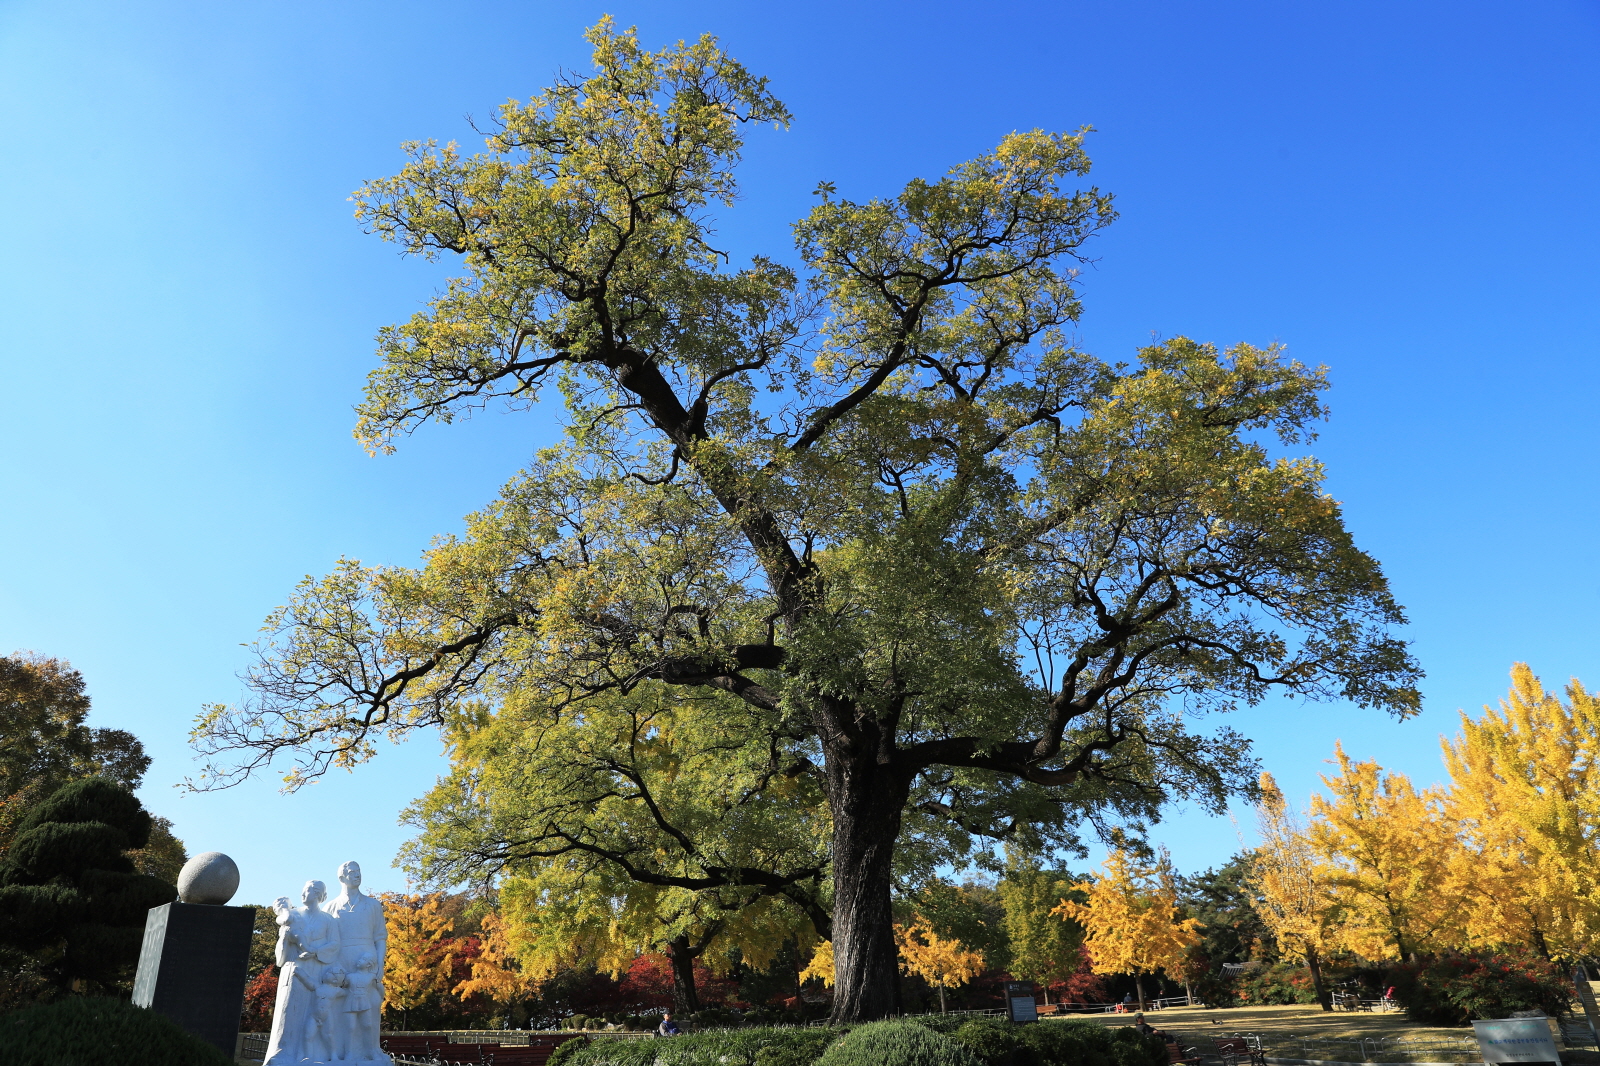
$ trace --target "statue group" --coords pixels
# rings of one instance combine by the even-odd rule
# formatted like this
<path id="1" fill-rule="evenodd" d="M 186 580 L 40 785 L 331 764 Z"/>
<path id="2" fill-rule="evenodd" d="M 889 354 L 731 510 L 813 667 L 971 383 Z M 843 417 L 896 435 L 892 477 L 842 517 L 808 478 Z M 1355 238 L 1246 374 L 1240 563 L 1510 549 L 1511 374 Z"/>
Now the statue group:
<path id="1" fill-rule="evenodd" d="M 280 972 L 269 1045 L 263 1066 L 298 1066 L 302 1064 L 340 1064 L 344 1066 L 391 1063 L 379 1045 L 383 971 L 387 936 L 382 904 L 360 891 L 361 873 L 357 862 L 347 862 L 338 870 L 342 893 L 328 901 L 323 881 L 310 881 L 304 886 L 299 907 L 282 896 L 274 904 L 279 930 L 275 955 Z"/>

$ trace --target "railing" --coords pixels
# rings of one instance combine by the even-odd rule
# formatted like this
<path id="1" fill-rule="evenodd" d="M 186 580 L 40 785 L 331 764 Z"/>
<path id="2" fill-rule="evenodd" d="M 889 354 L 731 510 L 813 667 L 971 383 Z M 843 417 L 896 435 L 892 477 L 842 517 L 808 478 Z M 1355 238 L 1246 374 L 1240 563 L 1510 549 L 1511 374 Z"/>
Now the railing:
<path id="1" fill-rule="evenodd" d="M 1371 1062 L 1406 1062 L 1418 1057 L 1446 1055 L 1467 1055 L 1481 1062 L 1481 1052 L 1475 1036 L 1464 1034 L 1427 1037 L 1371 1037 L 1353 1038 L 1303 1037 L 1293 1038 L 1305 1059 Z"/>
<path id="2" fill-rule="evenodd" d="M 1078 1002 L 1053 1004 L 1056 1014 L 1071 1013 L 1087 1014 L 1092 1013 L 1115 1013 L 1120 1005 L 1125 1012 L 1130 1014 L 1140 1009 L 1136 1003 L 1123 1004 L 1119 1002 L 1104 1003 Z M 1154 998 L 1146 1001 L 1146 1010 L 1157 1010 L 1189 1005 L 1189 997 L 1185 995 Z"/>

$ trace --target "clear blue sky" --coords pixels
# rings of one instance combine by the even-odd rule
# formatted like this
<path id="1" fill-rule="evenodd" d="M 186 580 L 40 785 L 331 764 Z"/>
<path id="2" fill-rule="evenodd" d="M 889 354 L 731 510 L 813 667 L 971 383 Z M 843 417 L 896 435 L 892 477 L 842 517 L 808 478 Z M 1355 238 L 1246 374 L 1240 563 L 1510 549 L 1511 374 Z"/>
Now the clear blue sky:
<path id="1" fill-rule="evenodd" d="M 586 63 L 580 31 L 608 10 L 654 45 L 710 30 L 771 83 L 797 117 L 792 131 L 753 133 L 743 174 L 747 197 L 722 228 L 734 250 L 788 252 L 788 227 L 824 178 L 855 199 L 888 193 L 983 150 L 1013 128 L 1094 126 L 1095 181 L 1117 194 L 1123 218 L 1094 245 L 1099 261 L 1084 279 L 1083 343 L 1106 357 L 1126 357 L 1153 334 L 1288 345 L 1299 359 L 1331 367 L 1333 417 L 1315 446 L 1360 543 L 1385 562 L 1427 673 L 1427 711 L 1404 725 L 1345 706 L 1277 703 L 1236 717 L 1272 771 L 1303 800 L 1336 741 L 1426 782 L 1441 777 L 1437 736 L 1505 688 L 1511 662 L 1527 659 L 1548 682 L 1600 678 L 1595 354 L 1600 330 L 1600 6 L 1593 2 L 1437 3 L 1038 2 L 726 3 L 128 3 L 0 2 L 0 652 L 20 647 L 70 659 L 89 679 L 96 723 L 135 730 L 156 758 L 143 795 L 194 850 L 227 850 L 245 873 L 241 899 L 266 900 L 357 857 L 375 889 L 403 887 L 387 864 L 404 836 L 395 815 L 442 767 L 435 744 L 422 740 L 287 799 L 268 780 L 222 794 L 187 796 L 169 787 L 194 769 L 184 736 L 202 702 L 237 700 L 245 644 L 303 574 L 324 572 L 339 555 L 402 564 L 488 498 L 552 430 L 547 418 L 493 414 L 414 437 L 393 458 L 366 458 L 349 434 L 376 329 L 413 311 L 443 275 L 360 233 L 345 197 L 363 180 L 395 171 L 407 138 L 474 139 L 466 119 L 538 90 L 555 68 Z M 1237 847 L 1233 825 L 1189 813 L 1156 830 L 1184 870 L 1221 862 Z"/>

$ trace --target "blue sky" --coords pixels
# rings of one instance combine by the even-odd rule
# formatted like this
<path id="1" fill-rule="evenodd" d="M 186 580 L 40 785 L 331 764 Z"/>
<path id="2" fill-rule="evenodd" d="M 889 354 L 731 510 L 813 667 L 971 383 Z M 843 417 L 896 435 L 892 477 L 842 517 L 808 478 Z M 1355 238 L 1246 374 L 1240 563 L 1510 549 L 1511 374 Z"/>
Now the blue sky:
<path id="1" fill-rule="evenodd" d="M 1308 795 L 1335 741 L 1428 783 L 1442 776 L 1436 745 L 1458 713 L 1498 698 L 1517 659 L 1558 685 L 1574 674 L 1599 685 L 1595 338 L 1600 335 L 1600 3 L 1443 3 L 687 3 L 144 3 L 0 1 L 0 651 L 25 648 L 70 659 L 88 678 L 96 723 L 135 730 L 156 757 L 143 796 L 194 850 L 226 850 L 243 868 L 241 899 L 265 901 L 357 857 L 374 889 L 404 887 L 387 864 L 405 835 L 395 816 L 442 768 L 436 744 L 422 739 L 289 798 L 263 780 L 223 794 L 186 795 L 170 786 L 195 770 L 184 736 L 201 703 L 239 699 L 245 644 L 298 580 L 343 556 L 402 564 L 484 502 L 553 430 L 547 416 L 493 414 L 415 435 L 394 457 L 366 458 L 349 434 L 377 328 L 410 314 L 445 275 L 359 232 L 346 197 L 361 181 L 397 170 L 404 139 L 475 139 L 466 118 L 536 91 L 556 68 L 585 65 L 581 30 L 608 10 L 654 45 L 708 31 L 771 83 L 797 117 L 792 131 L 752 133 L 742 175 L 746 197 L 721 228 L 734 252 L 788 254 L 788 229 L 821 179 L 859 200 L 974 156 L 1013 129 L 1093 126 L 1094 182 L 1116 193 L 1122 218 L 1092 249 L 1099 260 L 1083 279 L 1082 343 L 1102 356 L 1124 358 L 1153 335 L 1287 344 L 1298 359 L 1331 367 L 1333 417 L 1313 447 L 1360 543 L 1384 561 L 1427 674 L 1425 713 L 1406 724 L 1346 706 L 1277 702 L 1233 717 L 1293 796 Z M 1155 833 L 1185 870 L 1222 862 L 1238 845 L 1230 822 L 1179 812 Z"/>

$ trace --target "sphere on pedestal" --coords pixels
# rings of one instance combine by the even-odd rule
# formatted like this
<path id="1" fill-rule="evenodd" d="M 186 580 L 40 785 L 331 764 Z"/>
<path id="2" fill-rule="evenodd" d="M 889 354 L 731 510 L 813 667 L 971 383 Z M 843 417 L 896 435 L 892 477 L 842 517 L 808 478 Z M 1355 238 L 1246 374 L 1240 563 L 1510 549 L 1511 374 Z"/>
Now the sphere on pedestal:
<path id="1" fill-rule="evenodd" d="M 203 853 L 190 858 L 180 872 L 177 885 L 180 899 L 185 903 L 219 905 L 227 903 L 237 890 L 240 878 L 237 866 L 228 855 L 213 851 Z"/>

